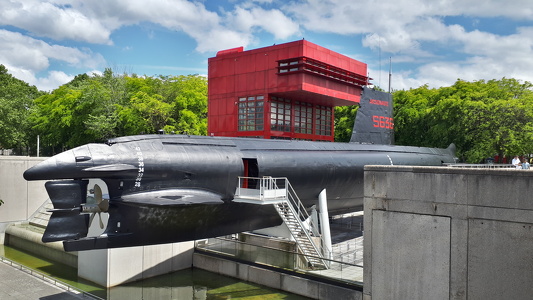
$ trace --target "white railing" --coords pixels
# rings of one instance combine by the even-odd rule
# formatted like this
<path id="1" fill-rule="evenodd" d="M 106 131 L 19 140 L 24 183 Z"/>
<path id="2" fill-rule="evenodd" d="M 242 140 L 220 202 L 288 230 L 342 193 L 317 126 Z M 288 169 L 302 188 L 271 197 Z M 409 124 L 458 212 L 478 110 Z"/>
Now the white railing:
<path id="1" fill-rule="evenodd" d="M 7 258 L 0 256 L 0 262 L 4 263 L 10 266 L 26 273 L 32 276 L 42 280 L 59 288 L 72 293 L 80 296 L 98 300 L 104 300 L 104 299 L 75 287 L 55 278 L 54 278 L 43 273 L 32 269 L 21 264 L 15 262 Z"/>
<path id="2" fill-rule="evenodd" d="M 265 177 L 261 178 L 249 177 L 238 177 L 239 181 L 236 194 L 239 198 L 257 200 L 270 204 L 270 203 L 288 199 L 288 190 L 285 188 L 287 180 L 286 178 L 281 178 Z M 278 184 L 279 182 L 283 184 Z"/>
<path id="3" fill-rule="evenodd" d="M 310 242 L 318 255 L 324 257 L 329 257 L 330 253 L 326 253 L 327 251 L 322 244 L 322 238 L 320 234 L 312 235 L 313 228 L 318 228 L 318 224 L 314 224 L 313 218 L 310 217 L 305 207 L 298 197 L 289 181 L 286 177 L 280 177 L 276 178 L 267 176 L 261 178 L 251 177 L 238 177 L 239 181 L 235 196 L 241 199 L 248 199 L 258 204 L 278 204 L 283 202 L 287 202 L 290 210 L 297 220 L 302 231 Z M 290 230 L 294 238 L 298 241 L 298 237 Z M 316 238 L 320 239 L 318 243 L 313 240 Z"/>

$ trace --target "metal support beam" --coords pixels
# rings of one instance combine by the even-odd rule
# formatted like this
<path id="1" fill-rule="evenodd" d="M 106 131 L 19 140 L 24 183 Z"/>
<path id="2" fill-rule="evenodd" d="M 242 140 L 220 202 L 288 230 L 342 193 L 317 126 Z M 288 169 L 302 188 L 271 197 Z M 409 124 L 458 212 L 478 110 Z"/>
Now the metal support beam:
<path id="1" fill-rule="evenodd" d="M 327 200 L 326 189 L 323 189 L 319 195 L 319 201 L 320 221 L 323 240 L 324 245 L 323 246 L 327 253 L 323 253 L 325 257 L 331 259 L 332 249 L 331 235 L 330 231 L 329 216 L 327 206 Z"/>

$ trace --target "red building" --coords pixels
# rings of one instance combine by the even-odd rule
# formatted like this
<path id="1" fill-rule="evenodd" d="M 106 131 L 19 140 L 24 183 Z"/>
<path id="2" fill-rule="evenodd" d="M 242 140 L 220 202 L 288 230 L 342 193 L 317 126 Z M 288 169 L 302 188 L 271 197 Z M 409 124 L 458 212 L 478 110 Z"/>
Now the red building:
<path id="1" fill-rule="evenodd" d="M 219 51 L 216 56 L 209 59 L 208 78 L 208 131 L 210 135 L 227 136 L 315 140 L 334 141 L 333 107 L 358 104 L 363 86 L 368 84 L 367 69 L 366 64 L 304 40 L 300 40 L 283 44 L 245 51 L 242 47 Z"/>

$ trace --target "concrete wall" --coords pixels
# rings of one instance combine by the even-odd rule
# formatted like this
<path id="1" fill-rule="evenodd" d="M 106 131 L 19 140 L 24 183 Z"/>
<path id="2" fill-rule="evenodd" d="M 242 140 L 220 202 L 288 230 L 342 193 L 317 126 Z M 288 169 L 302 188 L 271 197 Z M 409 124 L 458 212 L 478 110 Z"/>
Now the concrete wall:
<path id="1" fill-rule="evenodd" d="M 268 287 L 285 291 L 296 294 L 315 299 L 331 299 L 358 300 L 362 299 L 362 292 L 357 290 L 345 288 L 315 281 L 287 274 L 276 272 L 261 268 L 228 260 L 213 257 L 199 253 L 194 253 L 193 258 L 193 267 L 202 269 L 219 274 L 236 278 L 246 281 L 257 283 Z"/>
<path id="2" fill-rule="evenodd" d="M 29 168 L 44 160 L 45 158 L 24 157 L 12 156 L 0 156 L 0 198 L 5 202 L 0 208 L 0 244 L 4 244 L 4 235 L 5 229 L 9 222 L 22 221 L 28 219 L 48 198 L 44 185 L 44 181 L 27 182 L 22 176 L 23 172 Z"/>
<path id="3" fill-rule="evenodd" d="M 26 229 L 27 225 L 20 225 L 18 226 L 11 226 L 7 227 L 5 244 L 19 249 L 23 249 L 27 252 L 29 252 L 50 260 L 60 262 L 69 266 L 77 268 L 78 266 L 78 261 L 77 252 L 64 252 L 62 242 L 43 243 L 41 240 L 42 238 L 42 233 L 41 233 Z"/>
<path id="4" fill-rule="evenodd" d="M 97 283 L 103 286 L 110 287 L 129 282 L 131 282 L 192 267 L 192 257 L 194 249 L 194 241 L 178 243 L 110 249 L 83 251 L 78 252 L 78 276 Z"/>
<path id="5" fill-rule="evenodd" d="M 533 172 L 513 169 L 468 169 L 427 167 L 367 166 L 365 170 L 364 299 L 529 299 L 533 294 L 533 212 Z"/>

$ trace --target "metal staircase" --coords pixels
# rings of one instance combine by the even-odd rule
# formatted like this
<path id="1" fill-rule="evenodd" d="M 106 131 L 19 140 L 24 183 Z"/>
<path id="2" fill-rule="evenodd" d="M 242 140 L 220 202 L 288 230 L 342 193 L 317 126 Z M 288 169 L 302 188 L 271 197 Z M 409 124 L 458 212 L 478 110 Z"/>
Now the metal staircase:
<path id="1" fill-rule="evenodd" d="M 323 253 L 321 235 L 313 234 L 312 229 L 314 225 L 306 210 L 290 184 L 287 178 L 281 178 L 265 177 L 261 178 L 243 177 L 239 177 L 239 184 L 233 201 L 240 202 L 263 205 L 268 204 L 272 204 L 288 228 L 297 245 L 299 251 L 303 254 L 308 267 L 314 269 L 324 269 L 329 267 L 324 258 L 327 254 Z"/>

